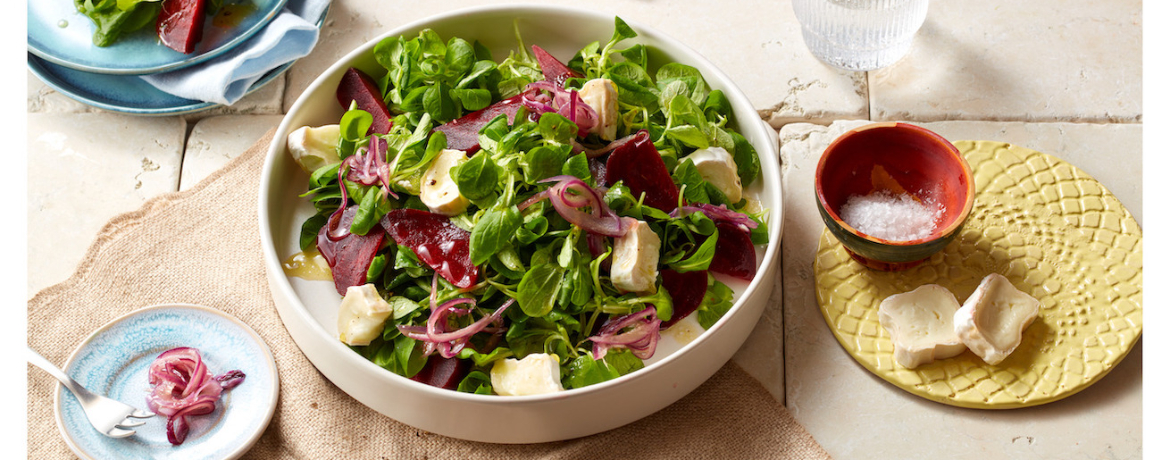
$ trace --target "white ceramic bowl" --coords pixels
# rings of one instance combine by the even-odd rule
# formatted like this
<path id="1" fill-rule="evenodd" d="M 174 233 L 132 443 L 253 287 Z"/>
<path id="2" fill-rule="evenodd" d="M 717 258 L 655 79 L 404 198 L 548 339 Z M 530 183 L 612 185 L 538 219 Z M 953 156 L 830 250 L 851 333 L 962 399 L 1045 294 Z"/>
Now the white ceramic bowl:
<path id="1" fill-rule="evenodd" d="M 679 62 L 698 68 L 712 88 L 723 90 L 731 102 L 740 132 L 754 145 L 760 157 L 762 178 L 746 191 L 757 196 L 764 207 L 769 208 L 770 245 L 758 252 L 759 269 L 754 280 L 739 289 L 736 304 L 720 321 L 689 344 L 629 375 L 588 387 L 547 395 L 509 397 L 466 394 L 427 386 L 392 373 L 360 357 L 337 339 L 336 322 L 339 298 L 331 282 L 286 277 L 280 262 L 298 251 L 297 243 L 300 224 L 313 213 L 311 205 L 297 195 L 306 191 L 308 179 L 286 152 L 284 138 L 298 127 L 337 123 L 343 113 L 333 94 L 343 72 L 351 66 L 380 74 L 371 50 L 383 37 L 414 34 L 429 27 L 446 39 L 455 36 L 484 43 L 499 60 L 517 47 L 512 25 L 517 17 L 525 44 L 537 44 L 564 60 L 592 41 L 606 41 L 613 33 L 614 16 L 563 7 L 507 5 L 456 11 L 399 27 L 365 44 L 339 60 L 312 83 L 296 101 L 279 127 L 262 171 L 259 212 L 260 232 L 270 288 L 278 311 L 288 331 L 308 359 L 338 387 L 368 407 L 399 421 L 433 433 L 469 440 L 500 443 L 530 443 L 560 440 L 590 435 L 625 425 L 662 409 L 692 391 L 725 364 L 752 331 L 772 292 L 783 217 L 776 143 L 752 106 L 726 75 L 688 47 L 648 27 L 627 20 L 640 36 L 632 40 L 652 48 L 651 63 Z"/>

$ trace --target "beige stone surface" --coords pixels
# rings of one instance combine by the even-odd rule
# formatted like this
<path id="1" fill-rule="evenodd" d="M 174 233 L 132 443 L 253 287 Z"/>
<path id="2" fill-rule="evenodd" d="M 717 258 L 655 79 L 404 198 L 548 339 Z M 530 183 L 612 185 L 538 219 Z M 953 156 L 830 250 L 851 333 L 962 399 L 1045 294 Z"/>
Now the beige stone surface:
<path id="1" fill-rule="evenodd" d="M 264 135 L 269 130 L 276 127 L 284 119 L 282 115 L 229 115 L 204 118 L 195 124 L 187 140 L 183 157 L 181 177 L 179 183 L 179 190 L 189 189 L 242 153 Z"/>
<path id="2" fill-rule="evenodd" d="M 846 130 L 869 121 L 848 121 L 825 126 L 798 123 L 785 126 L 780 133 L 787 216 L 783 237 L 784 335 L 787 379 L 785 385 L 787 407 L 834 458 L 928 458 L 945 453 L 944 458 L 964 459 L 1011 458 L 1140 458 L 1142 453 L 1142 344 L 1140 340 L 1127 358 L 1095 385 L 1065 399 L 1037 407 L 997 411 L 955 408 L 917 397 L 878 378 L 859 365 L 839 346 L 818 308 L 814 291 L 813 258 L 823 225 L 817 213 L 813 190 L 813 176 L 818 158 L 828 144 Z M 921 124 L 951 139 L 983 139 L 1005 141 L 1057 156 L 1090 173 L 1118 196 L 1140 221 L 1141 194 L 1140 175 L 1127 165 L 1140 164 L 1141 127 L 1137 125 L 1034 124 L 989 122 L 949 122 Z M 845 419 L 852 429 L 841 429 Z"/>
<path id="3" fill-rule="evenodd" d="M 146 118 L 114 115 L 106 113 L 29 113 L 27 119 L 28 177 L 28 296 L 69 277 L 102 226 L 115 215 L 137 209 L 149 198 L 177 189 L 186 125 L 180 118 Z"/>
<path id="4" fill-rule="evenodd" d="M 99 110 L 67 97 L 45 84 L 34 74 L 30 71 L 26 71 L 27 77 L 27 112 L 32 113 L 73 113 L 94 112 Z"/>
<path id="5" fill-rule="evenodd" d="M 977 2 L 958 0 L 935 0 L 930 3 L 927 18 L 908 55 L 893 66 L 869 73 L 871 120 L 908 119 L 922 121 L 966 119 L 1029 121 L 1136 122 L 1142 121 L 1142 2 L 1138 0 L 1091 1 L 1040 0 L 1017 2 Z"/>
<path id="6" fill-rule="evenodd" d="M 742 0 L 718 2 L 699 0 L 656 0 L 652 1 L 602 0 L 585 4 L 569 0 L 553 0 L 540 3 L 603 11 L 655 28 L 694 49 L 711 61 L 735 82 L 765 118 L 776 127 L 793 120 L 825 120 L 868 115 L 864 74 L 838 71 L 822 64 L 806 50 L 789 1 Z M 460 8 L 509 3 L 501 0 L 477 0 L 457 2 L 415 2 L 408 8 L 385 8 L 374 2 L 334 1 L 327 17 L 317 49 L 291 69 L 284 103 L 286 110 L 313 80 L 334 62 L 367 41 L 395 28 L 430 16 Z M 752 27 L 743 27 L 744 20 L 752 22 Z"/>

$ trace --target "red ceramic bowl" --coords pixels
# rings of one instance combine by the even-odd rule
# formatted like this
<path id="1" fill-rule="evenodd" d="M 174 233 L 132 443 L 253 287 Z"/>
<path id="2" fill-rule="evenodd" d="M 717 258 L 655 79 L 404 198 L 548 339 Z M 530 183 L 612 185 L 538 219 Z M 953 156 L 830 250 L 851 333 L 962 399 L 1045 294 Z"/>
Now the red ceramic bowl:
<path id="1" fill-rule="evenodd" d="M 815 175 L 815 189 L 819 211 L 830 232 L 841 242 L 855 260 L 870 268 L 882 270 L 900 270 L 915 266 L 943 248 L 957 235 L 973 206 L 975 191 L 970 167 L 955 146 L 938 134 L 916 125 L 889 122 L 867 125 L 847 132 L 832 142 L 821 156 Z M 940 217 L 936 220 L 933 231 L 925 238 L 901 241 L 889 240 L 864 233 L 845 222 L 841 216 L 841 209 L 851 196 L 863 196 L 883 190 L 897 195 L 905 193 L 920 201 L 932 200 L 945 208 Z"/>

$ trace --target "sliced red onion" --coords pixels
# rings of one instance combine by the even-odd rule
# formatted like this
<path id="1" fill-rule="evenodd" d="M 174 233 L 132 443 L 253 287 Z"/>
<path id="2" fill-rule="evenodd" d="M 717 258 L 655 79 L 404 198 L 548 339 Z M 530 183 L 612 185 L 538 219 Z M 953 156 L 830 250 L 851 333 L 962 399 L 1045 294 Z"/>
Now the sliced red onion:
<path id="1" fill-rule="evenodd" d="M 558 113 L 576 124 L 578 128 L 578 136 L 584 137 L 598 122 L 598 116 L 595 110 L 582 100 L 576 89 L 567 90 L 547 80 L 530 83 L 527 87 L 521 101 L 531 112 L 537 115 L 550 112 Z"/>
<path id="2" fill-rule="evenodd" d="M 357 152 L 343 160 L 338 170 L 338 183 L 340 187 L 342 204 L 329 218 L 327 222 L 328 228 L 326 235 L 336 242 L 349 234 L 349 228 L 339 228 L 339 221 L 348 201 L 348 191 L 342 180 L 344 179 L 367 186 L 380 185 L 383 196 L 390 196 L 398 200 L 398 195 L 391 190 L 389 176 L 389 165 L 386 160 L 387 141 L 377 136 L 370 136 L 368 146 L 359 148 Z"/>
<path id="3" fill-rule="evenodd" d="M 167 431 L 168 441 L 175 445 L 181 444 L 186 438 L 189 428 L 186 416 L 201 415 L 214 411 L 216 403 L 224 390 L 233 388 L 243 382 L 245 374 L 237 369 L 214 377 L 203 361 L 198 350 L 188 347 L 180 347 L 163 352 L 151 364 L 148 370 L 148 382 L 154 386 L 147 398 L 147 405 L 153 412 L 167 416 Z"/>
<path id="4" fill-rule="evenodd" d="M 639 312 L 610 319 L 602 327 L 596 335 L 588 339 L 594 343 L 592 355 L 595 360 L 603 359 L 609 349 L 614 348 L 627 348 L 637 357 L 641 359 L 647 359 L 653 356 L 660 336 L 659 332 L 661 321 L 657 316 L 655 308 L 651 306 Z"/>
<path id="5" fill-rule="evenodd" d="M 548 198 L 548 190 L 542 190 L 518 205 L 518 210 L 521 211 L 534 204 Z"/>
<path id="6" fill-rule="evenodd" d="M 680 207 L 670 213 L 670 217 L 679 217 L 682 212 L 692 213 L 697 212 L 701 212 L 714 221 L 725 221 L 741 227 L 746 231 L 758 227 L 758 223 L 745 214 L 727 209 L 725 205 L 716 206 L 704 203 L 697 204 Z"/>
<path id="7" fill-rule="evenodd" d="M 515 299 L 510 299 L 502 305 L 493 313 L 484 317 L 465 327 L 451 331 L 447 330 L 449 319 L 452 315 L 462 316 L 471 315 L 472 308 L 455 308 L 464 304 L 476 305 L 475 299 L 469 298 L 457 298 L 448 301 L 437 307 L 432 307 L 432 312 L 425 326 L 415 326 L 399 325 L 398 329 L 404 335 L 424 343 L 424 355 L 433 354 L 436 350 L 445 358 L 451 358 L 457 356 L 475 334 L 482 332 L 489 332 L 493 334 L 498 334 L 504 332 L 502 317 L 503 312 L 514 303 Z M 489 324 L 497 326 L 489 328 Z"/>
<path id="8" fill-rule="evenodd" d="M 557 181 L 555 185 L 548 189 L 548 197 L 554 208 L 565 220 L 589 232 L 612 237 L 619 237 L 624 236 L 628 229 L 628 225 L 611 209 L 606 205 L 600 194 L 583 181 L 573 176 L 556 176 L 540 181 L 545 182 Z M 588 207 L 591 212 L 585 212 L 580 209 Z"/>
<path id="9" fill-rule="evenodd" d="M 613 141 L 598 149 L 592 149 L 588 148 L 574 140 L 572 144 L 572 153 L 579 153 L 584 152 L 588 158 L 593 159 L 609 153 L 634 139 L 637 134 L 632 134 Z"/>

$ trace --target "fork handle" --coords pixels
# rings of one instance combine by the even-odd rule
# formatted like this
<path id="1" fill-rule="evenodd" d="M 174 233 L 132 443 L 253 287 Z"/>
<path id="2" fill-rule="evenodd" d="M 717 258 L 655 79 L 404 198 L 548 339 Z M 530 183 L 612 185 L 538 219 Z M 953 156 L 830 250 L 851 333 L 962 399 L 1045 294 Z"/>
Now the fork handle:
<path id="1" fill-rule="evenodd" d="M 42 369 L 54 377 L 80 400 L 90 398 L 92 394 L 66 374 L 65 372 L 42 356 L 29 346 L 27 358 L 29 363 Z"/>

